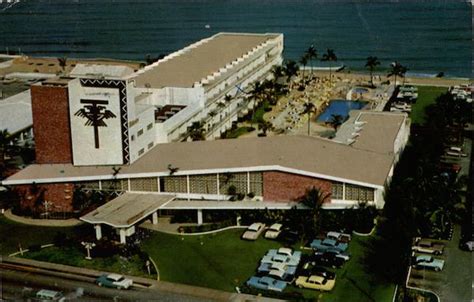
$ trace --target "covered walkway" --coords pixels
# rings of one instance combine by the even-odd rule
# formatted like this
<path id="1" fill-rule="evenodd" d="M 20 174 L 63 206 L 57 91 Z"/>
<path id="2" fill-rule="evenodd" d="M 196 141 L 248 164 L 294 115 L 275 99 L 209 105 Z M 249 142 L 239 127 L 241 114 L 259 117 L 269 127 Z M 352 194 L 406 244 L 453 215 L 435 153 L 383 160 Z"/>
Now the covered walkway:
<path id="1" fill-rule="evenodd" d="M 152 194 L 126 193 L 105 204 L 93 211 L 81 217 L 81 220 L 94 225 L 97 240 L 102 239 L 102 233 L 101 224 L 108 225 L 116 229 L 120 237 L 120 243 L 126 243 L 126 237 L 133 235 L 135 232 L 135 225 L 151 215 L 153 225 L 158 223 L 158 211 L 161 207 L 174 199 L 175 195 Z"/>

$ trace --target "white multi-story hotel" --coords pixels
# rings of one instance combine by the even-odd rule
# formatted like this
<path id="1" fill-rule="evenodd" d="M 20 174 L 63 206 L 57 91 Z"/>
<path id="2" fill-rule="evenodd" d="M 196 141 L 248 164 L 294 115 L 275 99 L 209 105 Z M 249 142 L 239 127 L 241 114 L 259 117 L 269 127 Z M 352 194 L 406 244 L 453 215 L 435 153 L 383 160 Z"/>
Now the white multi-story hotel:
<path id="1" fill-rule="evenodd" d="M 149 150 L 156 144 L 186 140 L 189 128 L 193 122 L 200 122 L 204 125 L 207 138 L 216 138 L 230 128 L 239 115 L 246 112 L 248 103 L 243 99 L 250 83 L 269 77 L 272 66 L 282 64 L 283 34 L 250 34 L 220 33 L 190 45 L 136 72 L 129 68 L 92 65 L 79 65 L 70 73 L 75 79 L 68 82 L 69 102 L 69 114 L 72 139 L 72 156 L 74 165 L 114 165 L 129 164 L 135 161 Z M 232 98 L 230 102 L 224 100 L 226 95 Z"/>

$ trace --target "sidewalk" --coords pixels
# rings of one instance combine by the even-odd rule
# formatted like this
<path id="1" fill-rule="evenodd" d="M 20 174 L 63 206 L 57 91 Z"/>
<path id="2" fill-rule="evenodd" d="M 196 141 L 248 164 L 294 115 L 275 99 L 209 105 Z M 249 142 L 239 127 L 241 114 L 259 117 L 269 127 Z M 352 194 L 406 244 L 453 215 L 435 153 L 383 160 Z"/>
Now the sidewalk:
<path id="1" fill-rule="evenodd" d="M 15 215 L 11 212 L 11 209 L 9 209 L 4 212 L 4 216 L 8 219 L 19 223 L 38 226 L 53 227 L 70 227 L 78 225 L 84 223 L 78 219 L 57 220 L 49 219 L 36 219 L 23 217 Z"/>

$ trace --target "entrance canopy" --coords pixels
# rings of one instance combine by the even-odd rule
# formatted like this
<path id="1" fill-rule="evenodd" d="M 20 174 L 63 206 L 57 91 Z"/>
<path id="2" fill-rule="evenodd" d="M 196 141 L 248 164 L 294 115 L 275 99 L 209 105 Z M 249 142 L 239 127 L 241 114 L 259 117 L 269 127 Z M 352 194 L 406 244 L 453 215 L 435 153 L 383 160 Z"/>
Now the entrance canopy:
<path id="1" fill-rule="evenodd" d="M 95 224 L 105 224 L 117 228 L 129 228 L 141 220 L 157 212 L 159 208 L 171 201 L 176 197 L 174 195 L 154 194 L 124 193 L 124 194 L 105 204 L 93 211 L 81 217 L 80 219 L 88 223 Z"/>

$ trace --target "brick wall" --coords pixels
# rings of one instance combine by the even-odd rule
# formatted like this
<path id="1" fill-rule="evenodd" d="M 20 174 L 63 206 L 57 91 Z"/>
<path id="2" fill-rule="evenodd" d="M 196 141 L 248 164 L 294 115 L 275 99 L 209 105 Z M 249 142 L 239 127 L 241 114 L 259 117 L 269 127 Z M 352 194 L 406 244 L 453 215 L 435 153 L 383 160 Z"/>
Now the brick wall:
<path id="1" fill-rule="evenodd" d="M 31 88 L 33 123 L 33 129 L 35 138 L 36 162 L 40 164 L 57 163 L 72 163 L 72 155 L 70 129 L 69 115 L 68 92 L 67 87 L 59 86 L 43 86 L 33 85 Z"/>
<path id="2" fill-rule="evenodd" d="M 16 186 L 15 189 L 20 198 L 20 206 L 24 209 L 28 208 L 35 211 L 44 211 L 43 202 L 46 201 L 52 202 L 52 206 L 47 210 L 50 212 L 68 212 L 73 210 L 72 204 L 74 188 L 74 185 L 70 183 L 59 183 L 57 184 L 43 184 L 32 186 L 34 185 L 24 185 Z"/>
<path id="3" fill-rule="evenodd" d="M 330 181 L 283 172 L 270 171 L 270 172 L 263 172 L 263 199 L 266 201 L 275 201 L 279 202 L 296 201 L 300 200 L 306 193 L 308 189 L 315 187 L 323 192 L 330 194 L 332 189 Z M 325 202 L 331 201 L 329 196 Z"/>

